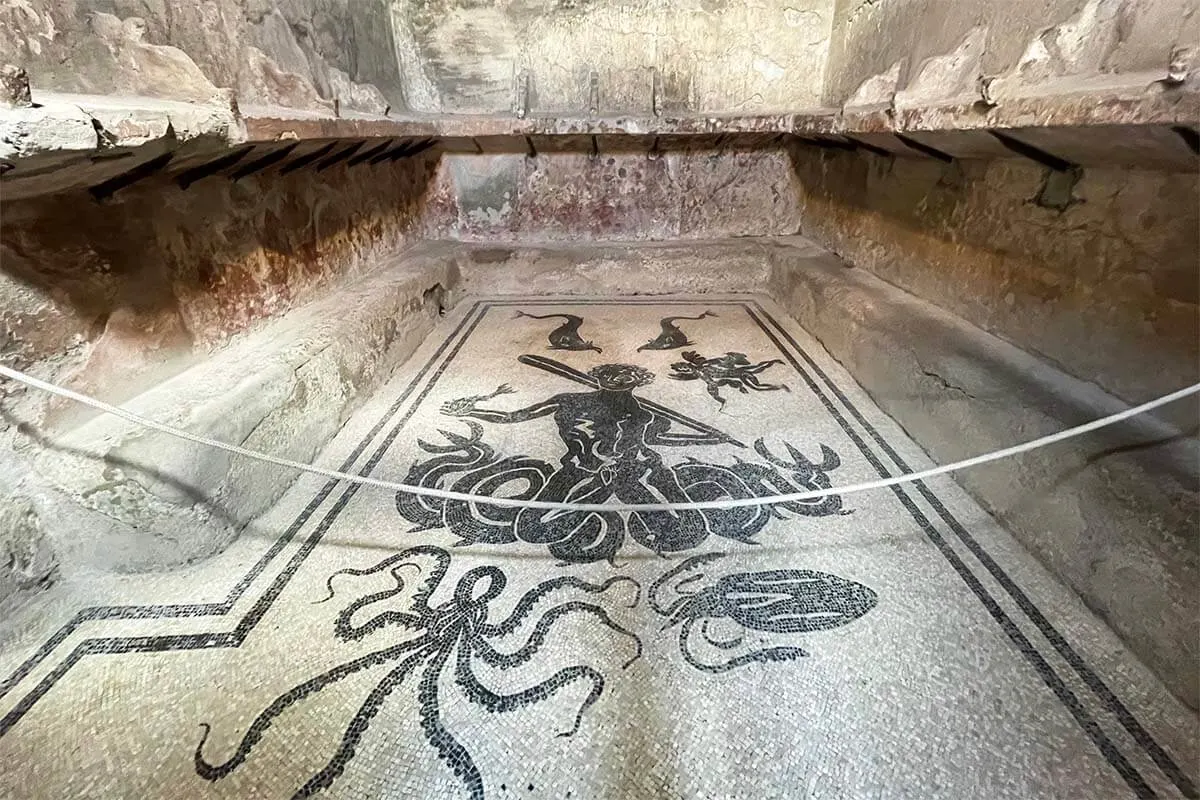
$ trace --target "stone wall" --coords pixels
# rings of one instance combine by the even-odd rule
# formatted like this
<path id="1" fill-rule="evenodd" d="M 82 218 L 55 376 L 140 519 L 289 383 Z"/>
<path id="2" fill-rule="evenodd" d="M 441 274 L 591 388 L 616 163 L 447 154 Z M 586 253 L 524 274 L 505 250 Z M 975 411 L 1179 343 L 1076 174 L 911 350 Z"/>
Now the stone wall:
<path id="1" fill-rule="evenodd" d="M 524 86 L 530 110 L 605 113 L 628 111 L 721 112 L 809 107 L 818 104 L 833 15 L 831 0 L 768 0 L 752 5 L 714 0 L 649 0 L 529 1 L 486 4 L 464 0 L 210 0 L 152 3 L 140 0 L 29 0 L 0 7 L 0 60 L 27 68 L 36 90 L 144 96 L 205 102 L 221 88 L 234 89 L 241 105 L 270 105 L 333 112 L 335 97 L 341 109 L 381 114 L 391 108 L 417 111 L 511 113 Z"/>
<path id="2" fill-rule="evenodd" d="M 1196 68 L 1196 48 L 1200 38 L 1200 18 L 1195 0 L 1010 0 L 1001 3 L 988 0 L 837 0 L 824 96 L 829 105 L 865 106 L 875 104 L 928 103 L 971 96 L 980 98 L 986 80 L 989 98 L 1054 86 L 1059 93 L 1091 83 L 1119 82 L 1125 72 L 1147 83 Z"/>
<path id="3" fill-rule="evenodd" d="M 515 154 L 446 156 L 430 204 L 438 210 L 430 218 L 430 237 L 478 241 L 515 242 L 702 239 L 793 233 L 798 208 L 785 153 L 780 148 L 741 150 L 688 150 L 653 154 L 641 151 L 539 153 L 535 158 Z"/>
<path id="4" fill-rule="evenodd" d="M 378 114 L 390 109 L 450 113 L 570 112 L 583 114 L 780 111 L 847 104 L 852 106 L 979 97 L 986 81 L 990 96 L 1060 83 L 1057 92 L 1127 74 L 1149 83 L 1193 69 L 1200 24 L 1195 0 L 1016 0 L 1002 4 L 981 0 L 759 0 L 753 4 L 716 0 L 526 0 L 484 3 L 473 0 L 169 0 L 25 0 L 0 6 L 0 60 L 29 69 L 35 89 L 205 101 L 220 88 L 234 89 L 242 105 L 276 105 L 331 113 L 335 107 Z"/>
<path id="5" fill-rule="evenodd" d="M 139 0 L 28 0 L 0 5 L 0 61 L 25 67 L 35 90 L 143 96 L 201 102 L 211 99 L 219 88 L 233 89 L 242 105 L 275 105 L 332 112 L 335 97 L 342 108 L 382 114 L 389 105 L 403 108 L 404 94 L 385 0 L 197 0 L 162 2 Z"/>
<path id="6" fill-rule="evenodd" d="M 313 459 L 354 407 L 410 353 L 432 326 L 454 279 L 442 268 L 397 269 L 392 257 L 414 240 L 437 159 L 418 157 L 400 162 L 291 172 L 267 171 L 237 180 L 218 175 L 181 187 L 172 174 L 149 178 L 100 202 L 84 189 L 5 202 L 0 230 L 0 362 L 202 435 L 306 461 Z M 0 601 L 19 601 L 64 572 L 85 569 L 144 570 L 174 566 L 218 551 L 285 489 L 296 474 L 187 445 L 5 381 L 0 389 Z"/>
<path id="7" fill-rule="evenodd" d="M 1200 706 L 1195 629 L 1200 617 L 1200 597 L 1193 589 L 1200 577 L 1198 481 L 1200 477 L 1200 443 L 1147 416 L 1113 428 L 956 473 L 955 478 L 1031 552 L 1113 628 L 1187 705 Z M 940 464 L 951 463 L 1065 429 L 1124 409 L 1121 401 L 949 313 L 815 247 L 801 245 L 771 250 L 774 270 L 771 293 L 851 374 L 879 405 Z M 1179 403 L 1178 411 L 1196 420 L 1195 403 Z"/>
<path id="8" fill-rule="evenodd" d="M 85 191 L 36 197 L 4 205 L 0 261 L 0 358 L 19 369 L 33 365 L 41 376 L 118 403 L 173 374 L 250 328 L 318 295 L 336 281 L 377 267 L 380 258 L 404 246 L 416 228 L 435 160 L 420 158 L 399 163 L 349 169 L 343 164 L 323 172 L 265 173 L 236 181 L 220 177 L 200 181 L 183 190 L 171 178 L 149 179 L 100 203 Z M 46 422 L 70 425 L 84 418 L 79 406 L 51 403 Z"/>
<path id="9" fill-rule="evenodd" d="M 1035 203 L 1047 171 L 1030 161 L 964 161 L 947 164 L 929 159 L 893 159 L 804 148 L 793 153 L 800 194 L 801 231 L 850 262 L 1023 348 L 1059 364 L 1068 374 L 1093 383 L 1130 403 L 1142 402 L 1200 380 L 1200 252 L 1195 223 L 1200 214 L 1195 174 L 1086 168 L 1065 211 Z M 1180 425 L 1195 430 L 1195 416 L 1186 408 L 1171 411 Z"/>
<path id="10" fill-rule="evenodd" d="M 521 80 L 527 80 L 530 110 L 604 113 L 659 110 L 668 113 L 796 109 L 815 106 L 819 100 L 833 12 L 831 0 L 762 0 L 752 3 L 706 0 L 527 0 L 520 2 L 481 3 L 470 0 L 392 0 L 395 35 L 411 107 L 427 111 L 510 112 Z"/>

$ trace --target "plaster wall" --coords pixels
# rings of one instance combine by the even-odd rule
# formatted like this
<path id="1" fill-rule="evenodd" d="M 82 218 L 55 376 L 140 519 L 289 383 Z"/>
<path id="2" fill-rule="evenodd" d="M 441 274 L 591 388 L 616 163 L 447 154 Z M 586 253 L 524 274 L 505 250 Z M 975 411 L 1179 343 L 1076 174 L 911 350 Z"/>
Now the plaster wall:
<path id="1" fill-rule="evenodd" d="M 1038 86 L 1057 85 L 1057 91 L 1066 92 L 1091 82 L 1119 81 L 1123 72 L 1147 83 L 1197 68 L 1196 45 L 1200 40 L 1200 14 L 1195 0 L 1013 0 L 1001 3 L 988 0 L 837 0 L 823 98 L 827 105 L 869 106 L 875 104 L 931 102 L 981 96 L 981 81 L 996 82 L 988 93 L 1039 91 Z"/>
<path id="2" fill-rule="evenodd" d="M 533 158 L 515 154 L 446 156 L 430 197 L 431 214 L 427 218 L 430 237 L 474 241 L 519 242 L 575 242 L 597 240 L 653 241 L 771 235 L 794 233 L 798 206 L 786 157 L 780 149 L 722 150 L 676 151 L 656 154 L 640 151 L 542 153 Z"/>
<path id="3" fill-rule="evenodd" d="M 392 11 L 399 59 L 413 109 L 429 111 L 509 112 L 515 105 L 523 80 L 527 85 L 530 111 L 641 112 L 724 112 L 807 108 L 818 104 L 833 15 L 833 4 L 827 0 L 728 2 L 724 0 L 512 0 L 482 3 L 470 0 L 392 0 Z"/>
<path id="4" fill-rule="evenodd" d="M 183 2 L 156 0 L 28 0 L 0 5 L 0 60 L 28 70 L 34 90 L 142 96 L 197 102 L 218 99 L 228 103 L 233 95 L 218 89 L 232 89 L 240 104 L 280 106 L 332 112 L 335 97 L 342 108 L 382 114 L 389 105 L 402 109 L 404 94 L 391 33 L 390 12 L 384 0 L 190 0 Z"/>

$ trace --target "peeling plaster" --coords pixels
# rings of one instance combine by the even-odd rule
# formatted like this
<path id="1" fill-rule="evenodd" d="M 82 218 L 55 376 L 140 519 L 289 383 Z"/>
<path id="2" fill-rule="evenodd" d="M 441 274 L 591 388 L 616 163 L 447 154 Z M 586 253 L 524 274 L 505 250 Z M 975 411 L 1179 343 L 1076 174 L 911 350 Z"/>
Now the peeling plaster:
<path id="1" fill-rule="evenodd" d="M 904 89 L 896 93 L 896 107 L 930 105 L 966 95 L 978 96 L 981 73 L 981 60 L 987 44 L 988 30 L 985 26 L 976 26 L 965 34 L 957 47 L 947 54 L 926 59 Z"/>

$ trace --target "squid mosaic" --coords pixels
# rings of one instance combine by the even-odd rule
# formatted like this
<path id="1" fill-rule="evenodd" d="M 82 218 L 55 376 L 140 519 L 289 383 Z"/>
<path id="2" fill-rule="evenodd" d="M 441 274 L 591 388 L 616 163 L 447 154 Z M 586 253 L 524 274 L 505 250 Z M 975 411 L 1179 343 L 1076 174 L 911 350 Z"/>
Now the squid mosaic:
<path id="1" fill-rule="evenodd" d="M 709 673 L 727 672 L 749 664 L 788 661 L 808 656 L 807 652 L 795 645 L 779 645 L 756 649 L 744 646 L 747 633 L 798 634 L 830 630 L 856 621 L 877 606 L 877 594 L 866 586 L 832 574 L 799 569 L 780 569 L 746 573 L 731 573 L 711 580 L 701 568 L 725 557 L 724 553 L 708 553 L 688 558 L 656 580 L 648 590 L 648 602 L 653 610 L 667 619 L 664 629 L 678 626 L 678 647 L 685 660 L 694 668 Z M 698 644 L 717 654 L 742 649 L 743 653 L 717 662 L 702 659 L 695 650 Z M 738 631 L 728 638 L 715 638 L 711 629 L 721 623 Z"/>

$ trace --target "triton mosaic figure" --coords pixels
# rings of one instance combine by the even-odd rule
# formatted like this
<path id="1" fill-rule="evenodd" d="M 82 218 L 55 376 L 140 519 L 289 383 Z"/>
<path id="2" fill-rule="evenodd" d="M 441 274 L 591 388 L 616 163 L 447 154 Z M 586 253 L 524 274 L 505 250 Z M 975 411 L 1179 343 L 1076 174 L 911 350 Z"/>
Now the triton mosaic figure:
<path id="1" fill-rule="evenodd" d="M 483 428 L 469 421 L 469 436 L 443 431 L 451 445 L 419 444 L 436 457 L 414 465 L 405 482 L 437 488 L 451 474 L 464 473 L 451 484 L 456 491 L 496 493 L 509 482 L 523 482 L 527 490 L 515 496 L 551 501 L 592 504 L 615 502 L 628 504 L 677 503 L 728 498 L 738 499 L 830 487 L 827 474 L 841 463 L 836 453 L 822 445 L 822 461 L 816 465 L 788 444 L 789 462 L 773 456 L 760 438 L 754 448 L 769 464 L 752 463 L 739 459 L 729 466 L 692 459 L 668 466 L 657 447 L 745 446 L 723 432 L 635 395 L 655 379 L 648 370 L 631 364 L 601 364 L 585 374 L 545 357 L 522 356 L 522 362 L 587 385 L 590 391 L 560 393 L 512 412 L 479 406 L 479 402 L 513 392 L 506 384 L 490 394 L 455 399 L 443 405 L 442 414 L 496 424 L 517 424 L 552 416 L 565 452 L 557 467 L 529 457 L 502 457 L 483 441 Z M 575 563 L 614 559 L 627 535 L 658 554 L 693 549 L 711 535 L 747 541 L 774 517 L 781 518 L 785 511 L 813 517 L 841 512 L 841 499 L 833 495 L 813 502 L 712 510 L 611 512 L 484 508 L 455 501 L 433 500 L 401 492 L 396 501 L 401 515 L 425 529 L 447 526 L 466 543 L 522 541 L 546 545 L 559 560 Z"/>

